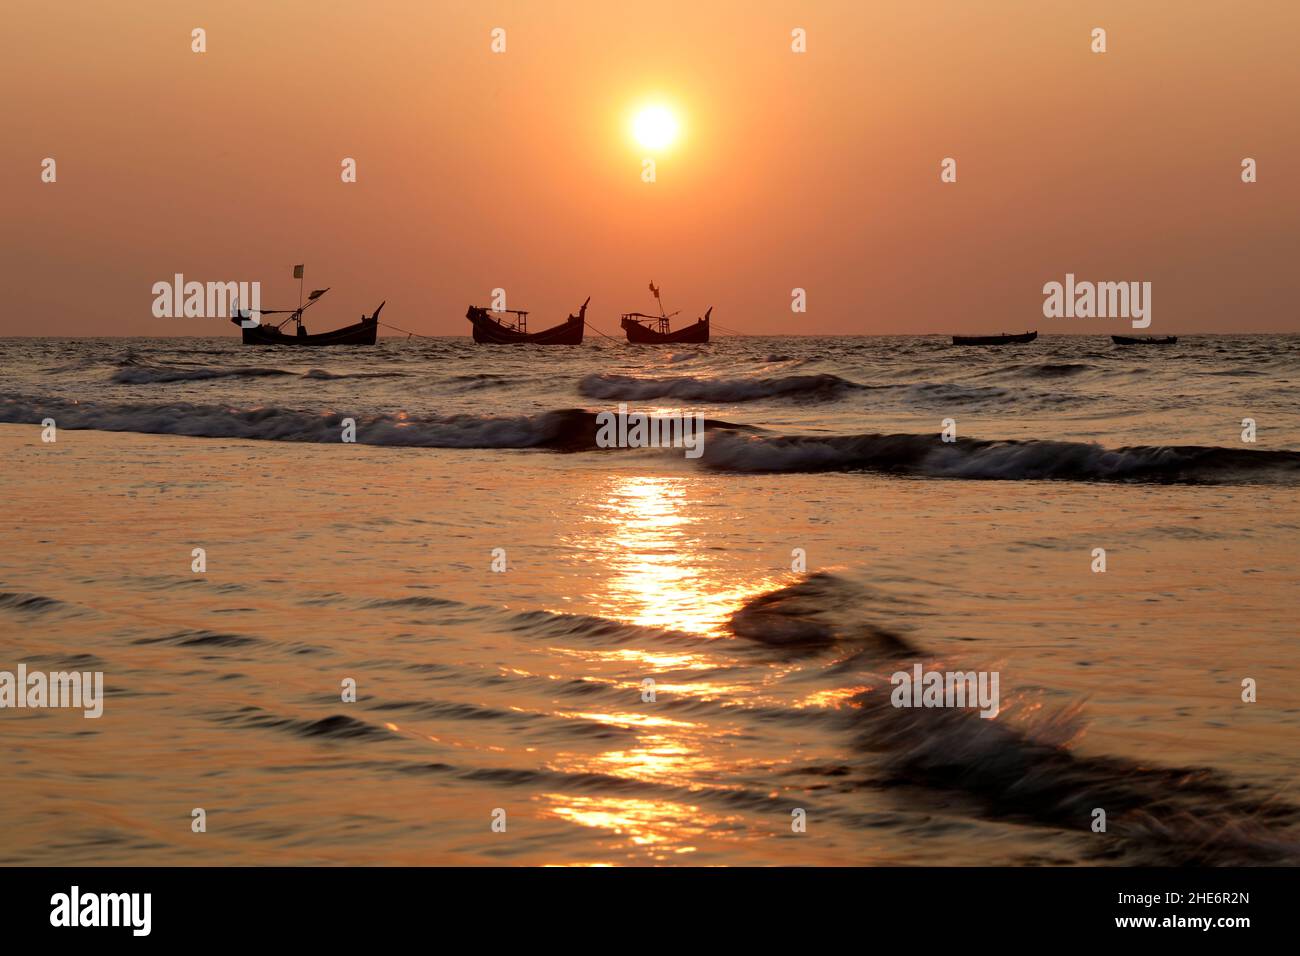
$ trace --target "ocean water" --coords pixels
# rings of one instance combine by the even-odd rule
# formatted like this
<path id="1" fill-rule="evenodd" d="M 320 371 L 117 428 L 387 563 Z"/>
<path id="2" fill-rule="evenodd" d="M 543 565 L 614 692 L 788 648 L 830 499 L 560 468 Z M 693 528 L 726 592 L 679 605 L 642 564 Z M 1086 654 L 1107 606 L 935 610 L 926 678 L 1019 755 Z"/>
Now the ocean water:
<path id="1" fill-rule="evenodd" d="M 1300 519 L 1300 336 L 1188 336 L 1169 348 L 1116 348 L 1103 336 L 1060 336 L 1000 349 L 953 348 L 938 337 L 722 338 L 706 346 L 635 347 L 598 338 L 578 348 L 482 347 L 463 339 L 389 339 L 370 349 L 247 349 L 227 339 L 0 339 L 0 451 L 7 508 L 0 520 L 0 669 L 102 670 L 107 694 L 101 719 L 57 709 L 0 711 L 8 772 L 0 778 L 0 863 L 787 864 L 791 865 L 1293 863 L 1300 859 L 1300 700 L 1295 663 Z M 999 674 L 1000 713 L 990 720 L 967 708 L 894 708 L 890 675 L 914 667 Z M 709 421 L 703 451 L 597 448 L 595 415 L 621 404 L 653 414 L 699 413 Z M 356 443 L 340 441 L 343 418 L 356 420 Z M 192 809 L 205 809 L 207 832 L 192 832 Z M 43 419 L 55 419 L 57 441 L 42 441 Z M 945 418 L 955 423 L 957 442 L 939 440 Z M 192 571 L 193 548 L 204 548 L 206 572 Z"/>

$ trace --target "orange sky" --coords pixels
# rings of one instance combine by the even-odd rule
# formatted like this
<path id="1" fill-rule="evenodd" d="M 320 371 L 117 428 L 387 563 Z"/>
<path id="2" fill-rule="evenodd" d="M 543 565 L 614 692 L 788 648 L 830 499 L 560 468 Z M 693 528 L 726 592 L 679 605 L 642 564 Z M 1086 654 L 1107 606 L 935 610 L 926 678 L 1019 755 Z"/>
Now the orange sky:
<path id="1" fill-rule="evenodd" d="M 1118 332 L 1127 321 L 1043 319 L 1041 285 L 1073 271 L 1080 279 L 1152 281 L 1153 332 L 1300 330 L 1294 286 L 1300 201 L 1300 3 L 1277 2 L 786 2 L 695 0 L 648 3 L 271 0 L 81 3 L 16 1 L 0 14 L 0 186 L 4 219 L 2 335 L 226 335 L 237 331 L 221 319 L 153 319 L 151 285 L 180 271 L 190 280 L 261 280 L 266 308 L 296 301 L 293 263 L 308 263 L 308 286 L 334 288 L 313 316 L 313 331 L 348 323 L 386 298 L 385 321 L 428 334 L 468 334 L 464 308 L 501 286 L 541 329 L 592 296 L 589 321 L 615 335 L 620 311 L 651 309 L 646 283 L 655 279 L 669 308 L 696 315 L 712 304 L 717 323 L 757 334 L 991 331 Z M 658 182 L 640 181 L 642 150 L 628 134 L 628 111 L 651 96 L 675 105 L 685 131 L 658 159 Z M 939 183 L 939 161 L 957 158 L 958 183 Z M 791 288 L 807 288 L 808 314 L 790 312 Z M 808 53 L 790 53 L 791 28 L 808 30 Z M 1259 183 L 1240 182 L 1240 161 L 1258 159 Z M 1092 54 L 1089 32 L 1106 27 L 1109 52 Z M 507 29 L 507 53 L 490 53 L 490 29 Z M 209 52 L 191 53 L 190 30 L 205 27 Z M 358 160 L 358 183 L 340 182 L 342 158 Z M 40 182 L 40 161 L 56 158 L 58 183 Z"/>

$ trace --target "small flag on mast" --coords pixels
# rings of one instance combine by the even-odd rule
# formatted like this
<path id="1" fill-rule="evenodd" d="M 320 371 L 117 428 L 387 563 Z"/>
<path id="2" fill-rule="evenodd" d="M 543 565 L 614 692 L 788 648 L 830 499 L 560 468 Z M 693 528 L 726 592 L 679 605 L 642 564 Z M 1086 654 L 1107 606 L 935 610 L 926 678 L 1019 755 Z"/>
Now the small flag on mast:
<path id="1" fill-rule="evenodd" d="M 660 292 L 653 282 L 652 279 L 649 284 L 649 288 L 651 292 L 652 292 L 656 299 L 660 299 Z"/>
<path id="2" fill-rule="evenodd" d="M 293 277 L 296 278 L 302 279 L 304 275 L 304 264 L 299 264 L 294 266 Z"/>

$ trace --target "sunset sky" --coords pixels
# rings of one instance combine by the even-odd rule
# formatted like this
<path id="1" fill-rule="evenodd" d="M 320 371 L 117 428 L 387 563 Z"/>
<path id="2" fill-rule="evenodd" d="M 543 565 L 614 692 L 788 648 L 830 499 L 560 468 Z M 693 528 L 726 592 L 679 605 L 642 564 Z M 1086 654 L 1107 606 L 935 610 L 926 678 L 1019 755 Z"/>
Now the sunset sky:
<path id="1" fill-rule="evenodd" d="M 1043 319 L 1041 286 L 1072 271 L 1080 280 L 1152 282 L 1153 333 L 1297 331 L 1296 259 L 1300 204 L 1300 5 L 1292 1 L 1231 3 L 845 2 L 321 2 L 317 0 L 76 3 L 7 3 L 0 35 L 0 178 L 5 222 L 1 335 L 228 335 L 238 331 L 221 319 L 153 319 L 151 286 L 179 272 L 193 280 L 261 280 L 266 308 L 296 302 L 292 265 L 306 262 L 308 286 L 334 289 L 313 315 L 313 331 L 348 323 L 386 299 L 385 321 L 426 334 L 468 334 L 464 308 L 505 287 L 510 307 L 531 309 L 535 329 L 557 322 L 591 295 L 590 322 L 616 336 L 619 312 L 652 309 L 646 282 L 656 281 L 668 306 L 693 317 L 712 304 L 716 323 L 751 333 L 1120 332 L 1127 321 Z M 668 106 L 682 127 L 675 143 L 651 154 L 631 136 L 631 115 L 648 102 Z M 807 289 L 808 314 L 790 312 L 792 288 Z M 958 182 L 939 182 L 942 158 L 957 159 Z M 1242 158 L 1257 159 L 1259 182 L 1241 183 Z M 1109 52 L 1091 53 L 1091 29 L 1105 27 Z M 357 159 L 358 182 L 340 182 L 343 158 Z M 207 30 L 207 53 L 191 53 L 192 28 Z M 641 182 L 641 159 L 657 159 L 657 182 Z M 506 53 L 490 52 L 492 28 L 506 29 Z M 793 28 L 807 30 L 807 53 L 791 53 Z M 57 183 L 40 181 L 43 158 L 57 160 Z"/>

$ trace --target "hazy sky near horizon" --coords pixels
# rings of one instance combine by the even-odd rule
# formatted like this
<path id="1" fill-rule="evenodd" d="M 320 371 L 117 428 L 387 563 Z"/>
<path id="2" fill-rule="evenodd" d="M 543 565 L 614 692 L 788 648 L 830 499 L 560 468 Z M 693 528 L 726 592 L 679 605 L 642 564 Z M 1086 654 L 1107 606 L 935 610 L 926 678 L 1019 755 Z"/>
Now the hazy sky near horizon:
<path id="1" fill-rule="evenodd" d="M 262 282 L 264 308 L 295 303 L 294 263 L 307 263 L 307 286 L 334 290 L 310 315 L 313 332 L 345 324 L 387 299 L 383 320 L 426 334 L 468 334 L 465 310 L 500 286 L 536 329 L 558 322 L 591 295 L 590 322 L 617 336 L 619 312 L 653 309 L 646 283 L 657 282 L 668 308 L 693 317 L 712 304 L 717 323 L 754 334 L 1021 331 L 1111 334 L 1130 328 L 1124 319 L 1044 319 L 1042 285 L 1073 272 L 1080 280 L 1152 282 L 1152 333 L 1300 331 L 1295 282 L 1300 196 L 1300 2 L 1134 3 L 691 0 L 648 3 L 252 0 L 88 3 L 17 1 L 0 12 L 0 192 L 5 224 L 0 335 L 227 335 L 238 331 L 223 319 L 154 319 L 152 284 L 172 279 Z M 678 142 L 656 153 L 637 145 L 629 130 L 631 114 L 649 101 L 668 104 L 682 124 Z M 807 313 L 791 313 L 791 289 L 807 289 Z M 1244 157 L 1258 161 L 1258 183 L 1240 181 Z M 944 157 L 957 160 L 957 183 L 939 181 Z M 1107 53 L 1091 52 L 1093 27 L 1107 29 Z M 357 160 L 357 183 L 340 181 L 344 157 Z M 807 53 L 791 52 L 793 28 L 807 30 Z M 41 182 L 43 158 L 57 160 L 57 183 Z M 207 53 L 191 52 L 193 28 L 206 29 Z M 506 29 L 506 52 L 490 51 L 492 28 Z M 643 157 L 655 156 L 657 181 L 642 182 Z"/>

